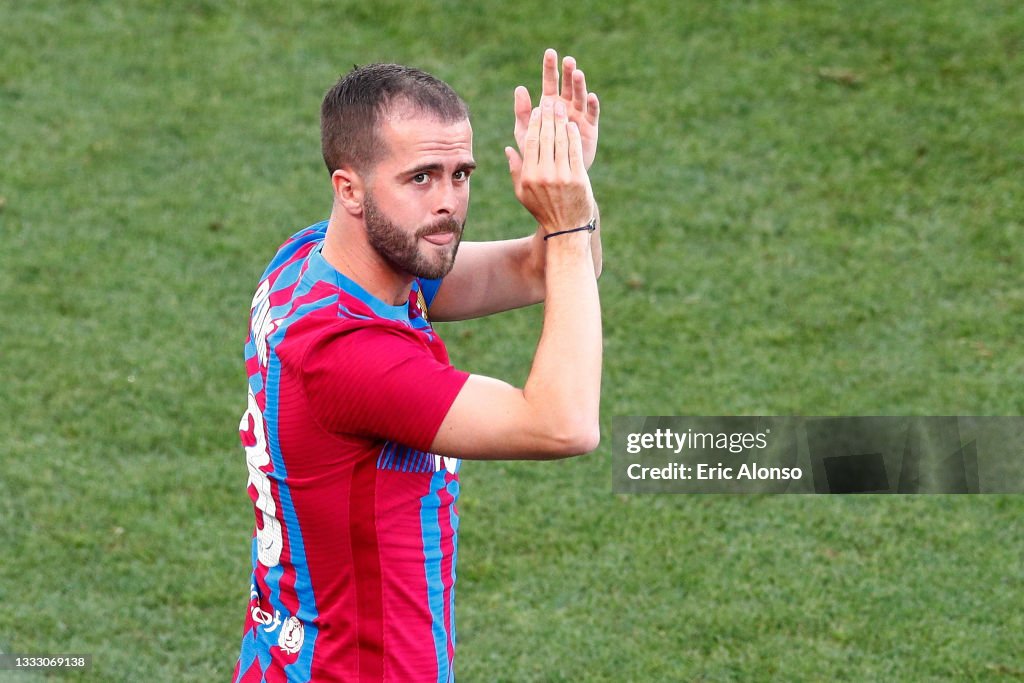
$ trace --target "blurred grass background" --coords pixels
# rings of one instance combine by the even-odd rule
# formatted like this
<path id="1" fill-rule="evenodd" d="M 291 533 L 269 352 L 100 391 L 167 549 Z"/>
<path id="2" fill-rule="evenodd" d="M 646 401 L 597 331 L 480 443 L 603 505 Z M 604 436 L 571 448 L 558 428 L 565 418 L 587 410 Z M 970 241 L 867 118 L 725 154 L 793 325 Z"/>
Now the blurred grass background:
<path id="1" fill-rule="evenodd" d="M 95 681 L 227 681 L 236 658 L 247 596 L 252 515 L 236 427 L 246 396 L 241 352 L 251 291 L 276 246 L 294 231 L 328 216 L 331 190 L 319 157 L 318 108 L 323 92 L 354 63 L 397 60 L 427 69 L 455 86 L 472 108 L 478 163 L 469 229 L 473 240 L 525 235 L 531 225 L 509 190 L 502 147 L 511 141 L 512 87 L 523 82 L 537 92 L 541 51 L 549 46 L 576 56 L 603 104 L 601 147 L 592 174 L 603 215 L 606 264 L 601 286 L 607 339 L 603 413 L 607 432 L 612 415 L 731 414 L 1022 414 L 1024 310 L 1024 7 L 1018 2 L 757 1 L 608 3 L 304 2 L 0 1 L 0 519 L 0 649 L 10 652 L 93 654 L 92 670 L 59 678 Z M 998 681 L 1024 679 L 1024 503 L 1019 496 L 832 497 L 612 496 L 608 440 L 594 455 L 558 463 L 467 463 L 463 469 L 457 673 L 462 681 Z M 526 376 L 539 328 L 539 309 L 441 327 L 457 366 L 520 383 Z"/>

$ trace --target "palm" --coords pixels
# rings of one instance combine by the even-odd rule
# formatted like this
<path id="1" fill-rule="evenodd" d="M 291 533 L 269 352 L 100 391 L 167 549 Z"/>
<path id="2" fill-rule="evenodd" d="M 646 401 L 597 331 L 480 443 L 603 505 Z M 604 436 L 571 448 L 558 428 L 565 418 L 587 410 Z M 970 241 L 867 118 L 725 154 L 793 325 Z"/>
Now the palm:
<path id="1" fill-rule="evenodd" d="M 545 52 L 542 69 L 542 93 L 538 105 L 544 100 L 553 98 L 562 100 L 565 104 L 569 120 L 576 123 L 580 131 L 585 166 L 589 169 L 596 156 L 598 138 L 599 102 L 596 94 L 587 92 L 585 78 L 583 72 L 576 68 L 576 61 L 571 57 L 566 57 L 562 63 L 561 87 L 559 89 L 559 76 L 557 66 L 557 53 L 550 49 Z M 533 104 L 527 88 L 520 86 L 515 90 L 515 119 L 514 136 L 519 149 L 523 149 L 527 129 Z"/>

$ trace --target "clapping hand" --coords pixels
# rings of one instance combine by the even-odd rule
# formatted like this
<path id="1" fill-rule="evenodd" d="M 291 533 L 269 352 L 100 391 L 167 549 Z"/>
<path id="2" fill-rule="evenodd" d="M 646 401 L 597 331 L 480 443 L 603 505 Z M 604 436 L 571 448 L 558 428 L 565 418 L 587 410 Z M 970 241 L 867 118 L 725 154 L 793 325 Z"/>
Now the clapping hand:
<path id="1" fill-rule="evenodd" d="M 584 73 L 578 69 L 574 58 L 567 56 L 562 60 L 561 85 L 559 89 L 558 56 L 554 49 L 546 49 L 542 65 L 542 91 L 538 106 L 547 101 L 560 101 L 564 104 L 569 122 L 575 123 L 579 131 L 585 167 L 589 169 L 596 155 L 598 138 L 599 100 L 595 93 L 588 93 Z M 524 150 L 527 131 L 529 127 L 533 106 L 530 94 L 526 87 L 518 86 L 515 90 L 514 108 L 515 116 L 514 136 L 519 150 Z"/>
<path id="2" fill-rule="evenodd" d="M 521 147 L 521 156 L 511 147 L 505 147 L 516 196 L 535 218 L 545 234 L 573 229 L 587 224 L 593 217 L 593 196 L 584 160 L 582 139 L 578 124 L 568 120 L 568 112 L 565 103 L 556 98 L 549 98 L 531 111 Z"/>

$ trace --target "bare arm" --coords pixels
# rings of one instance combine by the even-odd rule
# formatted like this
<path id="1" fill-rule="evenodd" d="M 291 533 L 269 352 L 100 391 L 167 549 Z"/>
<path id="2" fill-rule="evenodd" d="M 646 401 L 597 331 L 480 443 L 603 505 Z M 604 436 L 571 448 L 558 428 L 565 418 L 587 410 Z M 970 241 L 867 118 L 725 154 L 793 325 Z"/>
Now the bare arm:
<path id="1" fill-rule="evenodd" d="M 545 280 L 546 253 L 543 228 L 539 227 L 533 235 L 516 239 L 485 242 L 469 242 L 461 244 L 454 269 L 444 280 L 430 308 L 430 319 L 439 322 L 470 319 L 539 303 L 545 300 L 546 285 Z M 598 228 L 591 234 L 590 251 L 596 278 L 600 277 L 603 261 L 600 233 L 600 216 L 595 202 L 593 209 Z"/>
<path id="2" fill-rule="evenodd" d="M 470 319 L 534 304 L 545 300 L 543 236 L 536 233 L 531 236 L 516 239 L 484 242 L 467 242 L 460 245 L 454 268 L 445 278 L 429 310 L 430 318 L 435 321 L 449 321 Z"/>
<path id="3" fill-rule="evenodd" d="M 495 379 L 474 375 L 470 377 L 452 404 L 430 448 L 435 453 L 466 458 L 558 458 L 583 453 L 595 448 L 599 440 L 598 422 L 602 347 L 600 308 L 591 246 L 592 234 L 585 231 L 554 236 L 543 244 L 546 299 L 542 334 L 527 381 L 522 390 Z M 531 119 L 521 158 L 510 147 L 507 151 L 517 196 L 538 221 L 545 235 L 586 224 L 590 220 L 593 203 L 578 127 L 567 122 L 565 108 L 546 101 Z"/>

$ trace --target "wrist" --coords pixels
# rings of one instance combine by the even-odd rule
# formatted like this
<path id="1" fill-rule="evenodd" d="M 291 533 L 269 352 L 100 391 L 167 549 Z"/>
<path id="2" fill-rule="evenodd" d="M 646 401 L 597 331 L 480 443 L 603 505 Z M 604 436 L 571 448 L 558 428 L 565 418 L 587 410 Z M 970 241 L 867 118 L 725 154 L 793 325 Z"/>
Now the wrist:
<path id="1" fill-rule="evenodd" d="M 586 234 L 589 236 L 589 234 L 594 232 L 596 228 L 597 219 L 592 217 L 589 222 L 584 225 L 576 227 L 548 232 L 544 236 L 545 243 L 552 238 L 558 238 L 579 233 Z"/>

